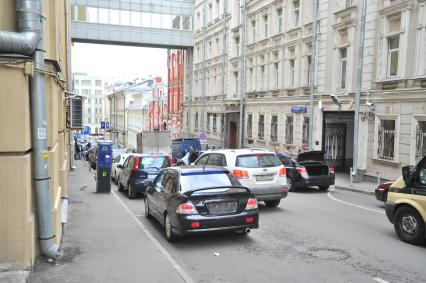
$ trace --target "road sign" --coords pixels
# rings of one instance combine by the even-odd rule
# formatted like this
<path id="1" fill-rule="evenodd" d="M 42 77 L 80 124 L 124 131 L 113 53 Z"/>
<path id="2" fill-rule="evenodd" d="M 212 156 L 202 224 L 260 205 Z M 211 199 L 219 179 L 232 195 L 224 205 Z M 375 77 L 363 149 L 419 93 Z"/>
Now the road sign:
<path id="1" fill-rule="evenodd" d="M 101 122 L 101 129 L 105 129 L 105 122 Z"/>
<path id="2" fill-rule="evenodd" d="M 109 122 L 105 122 L 105 129 L 109 129 Z"/>
<path id="3" fill-rule="evenodd" d="M 201 132 L 199 136 L 199 139 L 202 140 L 206 140 L 206 134 L 203 132 Z"/>
<path id="4" fill-rule="evenodd" d="M 84 126 L 82 131 L 81 134 L 88 135 L 90 134 L 90 127 L 88 126 Z"/>
<path id="5" fill-rule="evenodd" d="M 291 113 L 307 113 L 307 107 L 305 106 L 292 106 L 291 109 Z"/>

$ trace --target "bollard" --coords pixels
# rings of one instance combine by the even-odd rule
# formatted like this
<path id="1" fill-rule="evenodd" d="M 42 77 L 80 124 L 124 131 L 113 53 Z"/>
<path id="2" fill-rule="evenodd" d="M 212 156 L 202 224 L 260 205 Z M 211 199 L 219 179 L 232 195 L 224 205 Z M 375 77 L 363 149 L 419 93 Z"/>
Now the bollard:
<path id="1" fill-rule="evenodd" d="M 352 187 L 353 183 L 353 173 L 354 173 L 352 169 L 354 168 L 350 167 L 350 184 Z"/>
<path id="2" fill-rule="evenodd" d="M 376 172 L 377 176 L 377 184 L 380 185 L 381 181 L 380 180 L 379 171 Z"/>

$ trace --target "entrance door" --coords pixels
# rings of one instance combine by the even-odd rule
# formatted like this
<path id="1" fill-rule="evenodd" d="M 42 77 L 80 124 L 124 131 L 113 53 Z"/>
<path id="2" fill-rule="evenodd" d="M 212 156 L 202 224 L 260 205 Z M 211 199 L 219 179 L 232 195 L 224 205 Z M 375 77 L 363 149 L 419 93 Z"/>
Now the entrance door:
<path id="1" fill-rule="evenodd" d="M 233 149 L 237 148 L 237 129 L 236 122 L 230 122 L 229 140 L 229 148 Z"/>
<path id="2" fill-rule="evenodd" d="M 325 153 L 325 159 L 330 162 L 331 166 L 333 166 L 336 171 L 345 172 L 345 155 L 346 133 L 346 124 L 326 124 L 324 139 L 325 137 L 324 147 Z"/>

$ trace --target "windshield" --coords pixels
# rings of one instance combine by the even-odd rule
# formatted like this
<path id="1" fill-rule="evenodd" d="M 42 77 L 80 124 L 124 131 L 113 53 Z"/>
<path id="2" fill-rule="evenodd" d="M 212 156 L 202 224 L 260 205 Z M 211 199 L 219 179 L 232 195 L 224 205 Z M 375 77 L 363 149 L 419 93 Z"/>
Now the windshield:
<path id="1" fill-rule="evenodd" d="M 224 186 L 242 186 L 232 175 L 225 171 L 207 171 L 205 172 L 196 172 L 182 173 L 180 179 L 181 187 L 181 191 L 184 192 L 202 188 Z"/>
<path id="2" fill-rule="evenodd" d="M 269 154 L 257 153 L 255 154 L 238 156 L 236 160 L 236 167 L 250 168 L 271 167 L 276 167 L 281 165 L 281 161 L 277 158 L 275 154 Z"/>
<path id="3" fill-rule="evenodd" d="M 144 156 L 140 158 L 139 164 L 139 168 L 143 169 L 150 168 L 154 168 L 158 169 L 170 167 L 171 165 L 167 156 Z"/>

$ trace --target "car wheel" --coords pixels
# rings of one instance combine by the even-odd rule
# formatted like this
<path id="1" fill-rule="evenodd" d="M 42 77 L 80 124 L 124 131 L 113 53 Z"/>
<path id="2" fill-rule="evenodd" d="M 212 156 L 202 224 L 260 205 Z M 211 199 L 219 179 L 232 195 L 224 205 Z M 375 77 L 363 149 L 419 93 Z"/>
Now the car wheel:
<path id="1" fill-rule="evenodd" d="M 413 207 L 406 206 L 398 208 L 395 214 L 394 223 L 394 227 L 397 234 L 402 241 L 414 244 L 420 245 L 425 243 L 425 227 L 424 223 L 422 219 L 415 209 L 411 208 Z"/>
<path id="2" fill-rule="evenodd" d="M 129 199 L 133 199 L 135 198 L 135 194 L 132 189 L 130 184 L 128 184 L 128 197 Z"/>
<path id="3" fill-rule="evenodd" d="M 117 177 L 118 192 L 119 190 L 120 192 L 124 191 L 124 189 L 122 185 L 121 184 L 121 183 Z"/>
<path id="4" fill-rule="evenodd" d="M 280 199 L 276 200 L 273 200 L 265 201 L 266 206 L 270 208 L 277 207 L 279 204 L 280 203 Z"/>
<path id="5" fill-rule="evenodd" d="M 165 215 L 164 224 L 164 230 L 167 241 L 172 242 L 173 242 L 177 239 L 176 238 L 172 230 L 172 227 L 170 218 L 168 214 Z"/>
<path id="6" fill-rule="evenodd" d="M 149 207 L 148 201 L 146 197 L 145 198 L 144 203 L 145 209 L 144 207 L 145 216 L 146 218 L 151 219 L 152 217 Z"/>
<path id="7" fill-rule="evenodd" d="M 329 186 L 319 186 L 319 188 L 321 191 L 325 191 L 329 189 Z"/>
<path id="8" fill-rule="evenodd" d="M 388 195 L 388 192 L 385 192 L 383 197 L 383 201 L 386 203 Z"/>
<path id="9" fill-rule="evenodd" d="M 290 192 L 294 192 L 295 190 L 293 182 L 293 180 L 289 177 L 288 179 L 287 177 L 287 182 L 288 188 Z"/>

